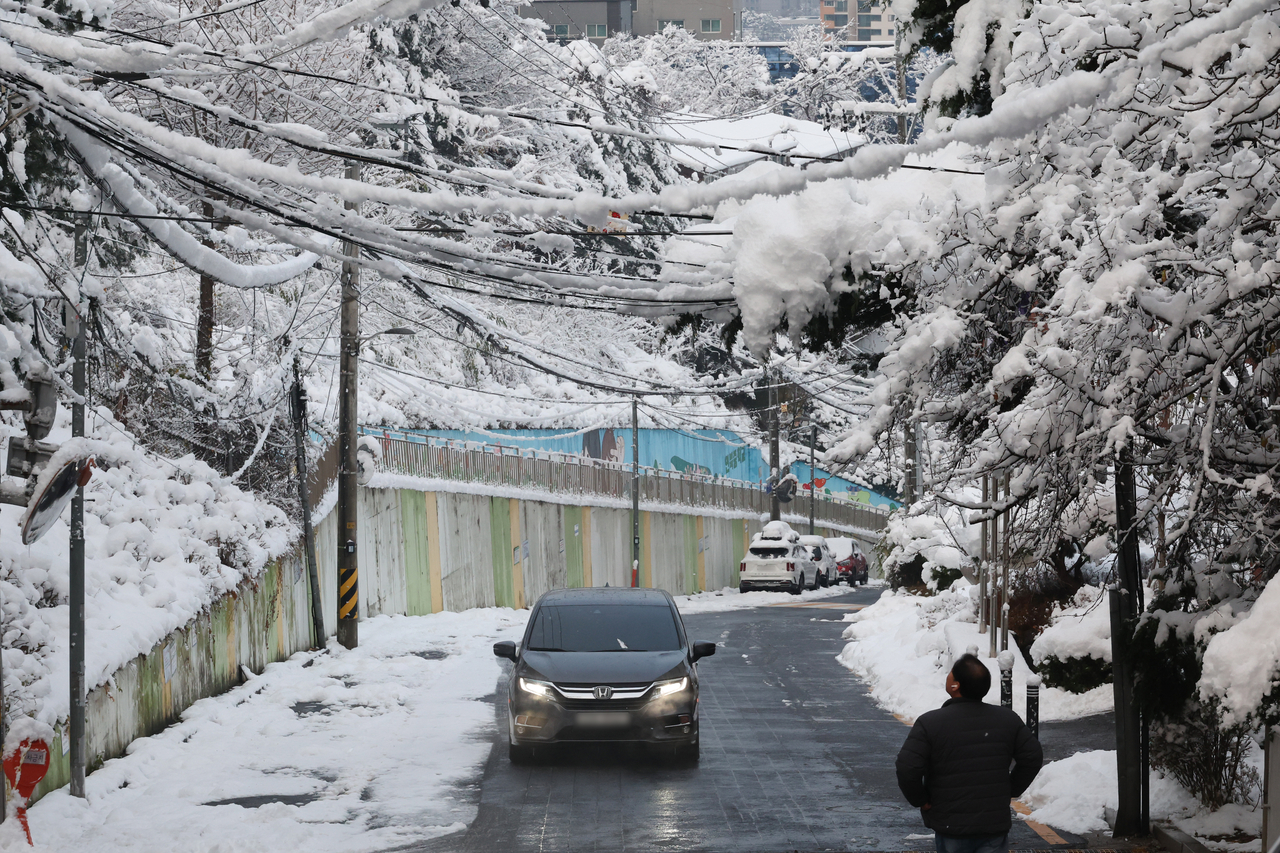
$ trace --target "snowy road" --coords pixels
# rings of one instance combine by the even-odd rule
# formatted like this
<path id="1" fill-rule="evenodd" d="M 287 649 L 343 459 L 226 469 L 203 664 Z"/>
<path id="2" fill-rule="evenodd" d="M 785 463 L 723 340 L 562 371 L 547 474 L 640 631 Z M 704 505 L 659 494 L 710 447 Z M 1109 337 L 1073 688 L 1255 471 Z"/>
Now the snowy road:
<path id="1" fill-rule="evenodd" d="M 370 853 L 391 849 L 441 853 L 518 853 L 522 851 L 640 851 L 913 850 L 930 848 L 932 841 L 897 791 L 891 766 L 907 728 L 868 696 L 861 681 L 837 661 L 846 612 L 879 597 L 879 589 L 807 591 L 800 599 L 777 593 L 707 593 L 679 599 L 691 637 L 719 642 L 718 654 L 701 664 L 703 754 L 697 767 L 656 762 L 628 750 L 605 747 L 568 750 L 530 767 L 513 767 L 507 760 L 498 690 L 504 674 L 491 643 L 521 636 L 528 612 L 495 608 L 420 617 L 381 617 L 362 624 L 360 648 L 303 654 L 270 667 L 231 692 L 193 704 L 176 726 L 132 744 L 128 756 L 108 762 L 88 776 L 86 801 L 57 790 L 32 809 L 32 830 L 39 851 L 246 853 L 305 849 L 314 853 Z M 1065 723 L 1045 741 L 1050 753 L 1106 746 L 1107 720 Z M 1048 846 L 1020 822 L 1011 840 L 1016 848 Z"/>
<path id="2" fill-rule="evenodd" d="M 722 642 L 716 656 L 702 663 L 702 760 L 696 767 L 666 764 L 625 749 L 594 747 L 568 750 L 530 767 L 512 767 L 499 733 L 474 796 L 478 815 L 467 831 L 434 839 L 409 849 L 426 853 L 518 853 L 522 851 L 657 851 L 906 850 L 932 849 L 932 839 L 897 791 L 892 762 L 908 730 L 897 718 L 876 706 L 858 680 L 834 659 L 844 645 L 841 603 L 871 603 L 881 592 L 873 588 L 798 604 L 685 615 L 691 638 Z M 1010 839 L 1014 848 L 1048 847 L 1044 840 L 1020 822 Z M 502 720 L 495 693 L 495 722 Z M 1083 846 L 1079 838 L 1067 837 L 1072 846 Z"/>

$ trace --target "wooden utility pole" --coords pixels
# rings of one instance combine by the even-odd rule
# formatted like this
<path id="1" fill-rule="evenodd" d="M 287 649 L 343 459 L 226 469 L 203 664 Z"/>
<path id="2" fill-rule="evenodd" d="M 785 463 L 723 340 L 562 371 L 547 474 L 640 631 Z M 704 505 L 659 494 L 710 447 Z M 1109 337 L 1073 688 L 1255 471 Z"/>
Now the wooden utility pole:
<path id="1" fill-rule="evenodd" d="M 344 254 L 351 259 L 343 262 L 341 281 L 339 424 L 338 533 L 338 613 L 337 636 L 339 643 L 348 650 L 358 646 L 358 577 L 357 532 L 358 502 L 357 420 L 359 341 L 359 286 L 358 248 L 351 240 L 344 244 Z M 360 180 L 360 165 L 356 161 L 347 164 L 346 177 L 351 180 Z M 352 210 L 359 208 L 356 203 L 348 201 L 345 208 Z"/>
<path id="2" fill-rule="evenodd" d="M 211 378 L 213 341 L 213 332 L 215 323 L 214 310 L 214 293 L 215 279 L 210 275 L 203 272 L 200 276 L 200 281 L 195 360 L 197 375 L 207 383 Z M 212 230 L 213 208 L 209 201 L 204 201 L 203 206 L 204 217 L 208 220 L 208 227 Z M 201 242 L 206 247 L 212 249 L 215 245 L 207 235 Z"/>
<path id="3" fill-rule="evenodd" d="M 290 397 L 294 427 L 295 451 L 298 490 L 303 524 L 305 556 L 308 571 L 313 633 L 313 647 L 322 649 L 326 642 L 313 527 L 307 480 L 307 466 L 305 444 L 307 425 L 307 396 L 302 381 L 300 357 L 295 351 L 293 362 L 293 384 Z"/>
<path id="4" fill-rule="evenodd" d="M 70 691 L 69 722 L 70 792 L 73 797 L 85 798 L 85 745 L 86 677 L 85 662 L 85 555 L 83 486 L 77 485 L 71 504 L 69 553 Z M 77 214 L 74 231 L 74 265 L 82 274 L 75 296 L 79 304 L 67 305 L 68 334 L 72 341 L 72 385 L 74 396 L 72 406 L 72 437 L 81 438 L 85 436 L 86 352 L 87 301 L 83 295 L 83 274 L 87 261 L 88 214 Z"/>

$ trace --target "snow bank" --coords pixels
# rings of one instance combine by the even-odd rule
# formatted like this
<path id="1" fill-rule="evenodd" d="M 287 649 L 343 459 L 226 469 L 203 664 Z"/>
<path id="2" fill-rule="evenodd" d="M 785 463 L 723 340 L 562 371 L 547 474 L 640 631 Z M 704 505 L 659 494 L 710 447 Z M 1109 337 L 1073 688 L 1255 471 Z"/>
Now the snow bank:
<path id="1" fill-rule="evenodd" d="M 1027 818 L 1067 832 L 1077 834 L 1107 831 L 1106 810 L 1116 810 L 1119 803 L 1115 751 L 1086 751 L 1046 765 L 1020 799 L 1033 809 Z M 1151 816 L 1155 821 L 1190 817 L 1199 810 L 1196 798 L 1175 782 L 1154 771 L 1151 778 L 1150 799 Z"/>
<path id="2" fill-rule="evenodd" d="M 1204 699 L 1216 698 L 1221 701 L 1225 725 L 1242 721 L 1256 710 L 1266 696 L 1280 690 L 1280 633 L 1275 629 L 1280 623 L 1280 580 L 1272 578 L 1244 619 L 1210 639 L 1203 657 L 1203 674 L 1199 683 L 1200 694 Z"/>
<path id="3" fill-rule="evenodd" d="M 461 783 L 477 774 L 490 752 L 493 706 L 489 698 L 502 670 L 491 649 L 495 640 L 519 638 L 528 612 L 491 608 L 418 617 L 378 617 L 361 623 L 361 645 L 351 652 L 333 644 L 323 653 L 299 653 L 224 695 L 203 699 L 186 710 L 180 722 L 154 737 L 136 740 L 125 757 L 111 760 L 87 778 L 87 800 L 76 800 L 64 788 L 42 799 L 31 811 L 32 834 L 46 851 L 134 851 L 141 853 L 307 850 L 311 853 L 355 853 L 409 845 L 464 828 L 475 818 L 476 803 L 457 792 Z"/>
<path id="4" fill-rule="evenodd" d="M 995 660 L 986 658 L 990 635 L 978 634 L 976 620 L 976 587 L 962 579 L 937 596 L 925 597 L 887 590 L 874 605 L 845 617 L 851 624 L 842 635 L 849 641 L 837 659 L 869 685 L 873 699 L 892 713 L 911 719 L 940 706 L 947 698 L 944 687 L 946 675 L 955 659 L 975 645 L 993 675 L 993 685 L 987 701 L 998 701 L 1000 671 Z M 1083 694 L 1073 694 L 1054 688 L 1041 688 L 1040 719 L 1044 720 L 1072 719 L 1110 710 L 1113 702 L 1111 687 L 1104 686 Z M 1032 672 L 1021 655 L 1014 654 L 1014 707 L 1024 707 L 1026 679 Z"/>
<path id="5" fill-rule="evenodd" d="M 90 690 L 106 682 L 119 668 L 207 609 L 217 598 L 234 591 L 243 580 L 258 576 L 269 562 L 287 551 L 297 532 L 280 511 L 244 491 L 192 457 L 172 462 L 146 454 L 125 432 L 104 430 L 99 439 L 80 442 L 111 467 L 96 469 L 85 493 L 86 593 L 86 681 Z M 69 549 L 68 512 L 63 517 L 33 546 L 0 549 L 0 597 L 3 601 L 3 673 L 7 716 L 28 716 L 55 728 L 69 713 Z M 0 538 L 15 544 L 23 508 L 0 505 Z M 69 446 L 69 413 L 64 409 L 50 440 Z"/>

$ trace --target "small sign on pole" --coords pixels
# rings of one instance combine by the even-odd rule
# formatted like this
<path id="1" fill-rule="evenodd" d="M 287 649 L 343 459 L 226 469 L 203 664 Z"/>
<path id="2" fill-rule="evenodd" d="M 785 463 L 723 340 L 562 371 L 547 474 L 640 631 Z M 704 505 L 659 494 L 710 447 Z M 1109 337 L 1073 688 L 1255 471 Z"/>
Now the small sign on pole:
<path id="1" fill-rule="evenodd" d="M 42 780 L 48 771 L 50 759 L 50 750 L 47 742 L 41 739 L 23 739 L 13 751 L 5 755 L 3 761 L 4 772 L 11 788 L 16 794 L 19 801 L 16 808 L 16 814 L 26 835 L 29 845 L 33 845 L 27 817 L 26 804 L 38 783 Z"/>

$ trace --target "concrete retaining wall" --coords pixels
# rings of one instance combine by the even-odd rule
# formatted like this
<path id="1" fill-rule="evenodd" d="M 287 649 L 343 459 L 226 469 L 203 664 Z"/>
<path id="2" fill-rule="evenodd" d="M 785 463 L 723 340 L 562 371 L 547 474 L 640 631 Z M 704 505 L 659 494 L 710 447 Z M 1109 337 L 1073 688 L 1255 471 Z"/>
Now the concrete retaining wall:
<path id="1" fill-rule="evenodd" d="M 630 586 L 632 557 L 630 509 L 572 505 L 485 495 L 361 488 L 358 528 L 360 618 L 383 614 L 418 615 L 488 606 L 527 607 L 548 589 L 584 586 Z M 196 700 L 223 692 L 242 681 L 241 666 L 259 674 L 267 664 L 311 647 L 310 591 L 301 554 L 271 563 L 260 577 L 214 603 L 207 612 L 115 672 L 109 682 L 91 691 L 87 699 L 86 750 L 90 771 L 123 752 L 132 740 L 162 731 Z M 640 584 L 683 594 L 737 585 L 739 565 L 751 536 L 761 528 L 759 519 L 642 511 Z M 336 633 L 337 518 L 331 511 L 316 527 L 317 557 L 326 634 Z M 69 782 L 69 758 L 63 748 L 64 729 L 52 746 L 51 768 L 32 800 Z M 842 535 L 820 526 L 823 535 Z"/>

